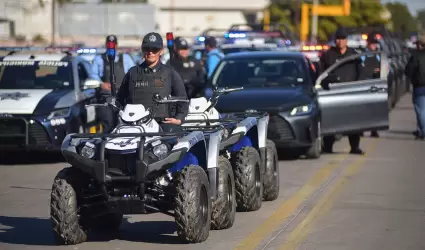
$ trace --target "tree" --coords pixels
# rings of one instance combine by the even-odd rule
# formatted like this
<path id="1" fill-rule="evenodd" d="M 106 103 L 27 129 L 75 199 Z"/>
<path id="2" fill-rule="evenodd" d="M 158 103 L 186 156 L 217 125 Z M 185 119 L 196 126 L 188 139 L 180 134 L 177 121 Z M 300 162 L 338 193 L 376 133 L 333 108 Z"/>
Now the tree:
<path id="1" fill-rule="evenodd" d="M 386 24 L 387 21 L 382 18 L 380 14 L 384 11 L 384 7 L 377 1 L 359 0 L 357 1 L 351 1 L 351 12 L 349 16 L 343 16 L 319 17 L 319 21 L 318 36 L 320 40 L 326 40 L 333 35 L 339 26 L 348 27 L 362 27 L 380 25 Z M 325 0 L 323 4 L 335 4 L 333 5 L 341 4 L 342 0 Z"/>
<path id="2" fill-rule="evenodd" d="M 336 30 L 340 26 L 350 26 L 361 27 L 375 25 L 386 24 L 386 21 L 377 13 L 381 13 L 385 9 L 378 1 L 362 0 L 353 0 L 351 3 L 351 15 L 349 16 L 330 17 L 326 16 L 319 17 L 318 32 L 318 36 L 319 40 L 327 40 Z M 281 22 L 289 25 L 295 32 L 299 34 L 299 26 L 296 24 L 300 23 L 301 14 L 299 1 L 287 0 L 273 0 L 271 5 L 269 7 L 271 15 L 271 23 L 277 22 Z M 343 1 L 341 0 L 320 0 L 320 4 L 337 5 L 341 5 Z M 311 15 L 309 22 L 311 25 Z"/>
<path id="3" fill-rule="evenodd" d="M 417 21 L 411 14 L 406 5 L 406 4 L 395 2 L 397 3 L 388 3 L 386 6 L 391 13 L 392 17 L 392 27 L 394 32 L 396 32 L 401 33 L 406 39 L 413 32 L 417 31 Z"/>
<path id="4" fill-rule="evenodd" d="M 420 25 L 422 30 L 425 30 L 425 9 L 421 9 L 423 10 L 419 10 L 417 13 L 417 21 L 418 21 Z"/>

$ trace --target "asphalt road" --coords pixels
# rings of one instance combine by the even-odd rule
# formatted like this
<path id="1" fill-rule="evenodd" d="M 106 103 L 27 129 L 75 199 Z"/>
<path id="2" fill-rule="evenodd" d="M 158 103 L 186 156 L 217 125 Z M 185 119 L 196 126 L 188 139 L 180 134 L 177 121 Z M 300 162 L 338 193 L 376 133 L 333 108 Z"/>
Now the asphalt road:
<path id="1" fill-rule="evenodd" d="M 11 156 L 1 155 L 0 178 L 0 249 L 60 249 L 121 250 L 143 249 L 147 250 L 160 249 L 221 249 L 225 250 L 238 249 L 313 249 L 317 250 L 350 249 L 356 250 L 381 249 L 425 249 L 425 199 L 423 191 L 425 187 L 425 142 L 413 140 L 411 133 L 415 128 L 415 121 L 411 103 L 411 97 L 406 95 L 391 114 L 391 131 L 382 132 L 379 139 L 369 138 L 366 132 L 361 146 L 368 152 L 365 156 L 348 155 L 348 140 L 344 138 L 335 146 L 336 154 L 324 155 L 318 160 L 310 160 L 280 161 L 281 186 L 279 200 L 264 203 L 262 208 L 257 212 L 237 213 L 235 225 L 230 229 L 219 231 L 211 231 L 209 239 L 204 243 L 187 245 L 179 243 L 176 238 L 173 218 L 160 214 L 128 216 L 123 223 L 119 233 L 107 235 L 91 235 L 89 242 L 74 246 L 56 247 L 52 238 L 49 217 L 49 200 L 52 181 L 57 172 L 67 164 L 61 163 L 51 163 L 61 159 L 53 155 L 15 155 L 19 160 L 11 161 Z M 35 157 L 39 163 L 35 164 Z"/>

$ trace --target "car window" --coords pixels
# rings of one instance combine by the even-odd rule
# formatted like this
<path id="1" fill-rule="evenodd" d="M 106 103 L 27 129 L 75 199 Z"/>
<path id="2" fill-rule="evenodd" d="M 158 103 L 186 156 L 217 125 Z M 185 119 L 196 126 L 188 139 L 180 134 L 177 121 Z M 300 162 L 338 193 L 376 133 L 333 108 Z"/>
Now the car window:
<path id="1" fill-rule="evenodd" d="M 287 88 L 296 87 L 300 84 L 307 81 L 307 73 L 301 59 L 294 59 L 290 58 L 284 59 L 279 58 L 275 59 L 269 58 L 271 59 L 263 59 L 229 60 L 222 61 L 215 72 L 211 83 L 220 87 L 240 87 L 242 86 L 247 88 L 252 87 L 282 87 Z"/>
<path id="2" fill-rule="evenodd" d="M 54 61 L 2 61 L 0 64 L 0 89 L 63 89 L 72 88 L 73 84 L 72 67 L 70 62 Z"/>
<path id="3" fill-rule="evenodd" d="M 77 66 L 78 68 L 78 73 L 80 84 L 82 84 L 87 80 L 89 76 L 87 71 L 83 63 L 81 61 L 80 64 L 79 62 Z"/>

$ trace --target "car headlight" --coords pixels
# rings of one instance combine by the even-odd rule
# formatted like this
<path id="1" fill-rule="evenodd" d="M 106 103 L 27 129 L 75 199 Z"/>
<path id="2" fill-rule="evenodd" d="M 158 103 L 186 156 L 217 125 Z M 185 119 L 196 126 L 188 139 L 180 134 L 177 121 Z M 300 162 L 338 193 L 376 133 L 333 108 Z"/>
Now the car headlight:
<path id="1" fill-rule="evenodd" d="M 154 146 L 152 150 L 153 154 L 157 157 L 161 159 L 165 157 L 168 153 L 168 147 L 164 144 L 161 144 Z"/>
<path id="2" fill-rule="evenodd" d="M 56 110 L 50 113 L 50 114 L 47 118 L 49 119 L 65 117 L 68 117 L 70 114 L 71 109 L 69 108 L 64 108 L 66 109 L 62 109 Z"/>
<path id="3" fill-rule="evenodd" d="M 82 156 L 90 159 L 94 157 L 95 155 L 95 145 L 93 143 L 87 142 L 86 143 L 81 150 L 80 155 Z"/>
<path id="4" fill-rule="evenodd" d="M 312 105 L 304 105 L 302 106 L 296 107 L 291 110 L 290 115 L 294 116 L 295 115 L 303 115 L 308 113 L 311 112 L 312 108 Z"/>

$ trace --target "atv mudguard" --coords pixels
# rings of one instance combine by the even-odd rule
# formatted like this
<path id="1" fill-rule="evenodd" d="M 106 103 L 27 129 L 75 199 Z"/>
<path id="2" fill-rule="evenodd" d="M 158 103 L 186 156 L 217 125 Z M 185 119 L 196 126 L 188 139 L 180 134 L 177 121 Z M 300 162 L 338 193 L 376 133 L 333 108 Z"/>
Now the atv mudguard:
<path id="1" fill-rule="evenodd" d="M 231 135 L 228 140 L 227 146 L 234 144 L 236 144 L 236 147 L 232 147 L 234 151 L 237 151 L 239 147 L 238 142 L 242 142 L 244 139 L 248 139 L 251 145 L 259 151 L 261 157 L 262 163 L 262 171 L 265 172 L 266 156 L 266 152 L 267 130 L 268 126 L 269 118 L 268 116 L 263 116 L 259 118 L 255 117 L 248 117 L 241 121 L 235 129 L 233 130 Z"/>

